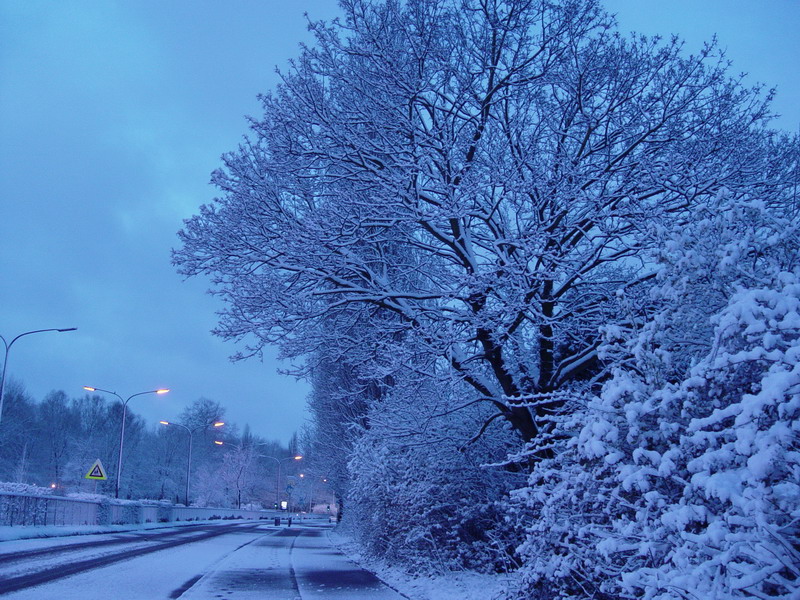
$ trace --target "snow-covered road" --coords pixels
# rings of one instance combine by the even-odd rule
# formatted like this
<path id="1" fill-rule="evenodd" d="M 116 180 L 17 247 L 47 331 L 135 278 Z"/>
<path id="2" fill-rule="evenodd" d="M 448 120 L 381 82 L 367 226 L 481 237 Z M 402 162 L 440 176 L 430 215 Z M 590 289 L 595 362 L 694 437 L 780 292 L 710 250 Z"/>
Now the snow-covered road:
<path id="1" fill-rule="evenodd" d="M 399 600 L 404 597 L 384 585 L 372 574 L 359 568 L 331 545 L 328 539 L 329 524 L 317 521 L 305 521 L 289 527 L 254 523 L 220 524 L 160 530 L 159 535 L 121 534 L 72 538 L 73 542 L 95 542 L 93 546 L 63 550 L 65 542 L 53 540 L 52 546 L 62 548 L 56 553 L 41 552 L 52 545 L 25 540 L 0 544 L 0 594 L 4 600 L 41 600 L 49 598 L 64 600 L 148 600 L 177 598 L 196 600 L 305 600 L 340 599 Z M 31 587 L 8 591 L 11 582 L 26 583 L 20 578 L 45 571 L 58 574 L 58 569 L 78 564 L 86 565 L 86 570 Z M 114 555 L 136 549 L 142 553 L 104 566 L 91 567 L 91 560 L 113 560 Z M 28 551 L 27 556 L 15 557 L 11 554 Z"/>

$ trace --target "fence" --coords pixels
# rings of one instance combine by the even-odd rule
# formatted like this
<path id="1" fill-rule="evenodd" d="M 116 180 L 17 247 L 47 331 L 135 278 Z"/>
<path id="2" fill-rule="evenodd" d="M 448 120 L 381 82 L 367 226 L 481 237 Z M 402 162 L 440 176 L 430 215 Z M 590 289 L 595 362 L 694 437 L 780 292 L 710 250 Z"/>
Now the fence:
<path id="1" fill-rule="evenodd" d="M 274 511 L 265 511 L 175 506 L 164 503 L 116 501 L 107 498 L 100 501 L 68 498 L 56 496 L 38 496 L 0 492 L 0 526 L 34 526 L 136 524 L 151 522 L 167 522 L 211 519 L 216 518 L 225 519 L 238 518 L 251 519 L 268 518 L 275 515 Z"/>
<path id="2" fill-rule="evenodd" d="M 228 518 L 232 517 L 237 518 L 252 519 L 267 518 L 277 513 L 274 511 L 263 511 L 236 509 L 203 508 L 197 507 L 192 507 L 176 506 L 171 508 L 172 520 L 186 520 L 209 519 L 213 517 Z"/>

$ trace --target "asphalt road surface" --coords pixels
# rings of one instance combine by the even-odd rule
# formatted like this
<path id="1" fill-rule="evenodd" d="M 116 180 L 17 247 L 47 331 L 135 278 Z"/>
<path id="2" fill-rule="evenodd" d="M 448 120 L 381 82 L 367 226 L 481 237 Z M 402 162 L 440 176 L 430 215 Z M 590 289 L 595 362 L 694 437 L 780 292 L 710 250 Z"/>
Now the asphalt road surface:
<path id="1" fill-rule="evenodd" d="M 248 522 L 201 524 L 122 533 L 20 541 L 0 543 L 0 600 L 156 600 L 160 599 L 215 600 L 400 600 L 404 597 L 381 582 L 371 573 L 358 567 L 332 545 L 327 537 L 331 526 L 323 521 L 307 520 L 277 527 L 263 522 Z"/>

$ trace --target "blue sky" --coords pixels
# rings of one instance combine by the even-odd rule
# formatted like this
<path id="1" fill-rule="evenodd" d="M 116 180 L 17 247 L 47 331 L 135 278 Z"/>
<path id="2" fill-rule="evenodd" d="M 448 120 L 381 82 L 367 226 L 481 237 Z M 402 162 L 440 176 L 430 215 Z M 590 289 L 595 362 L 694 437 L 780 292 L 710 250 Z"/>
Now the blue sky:
<path id="1" fill-rule="evenodd" d="M 777 87 L 773 110 L 781 115 L 775 122 L 776 127 L 795 132 L 800 128 L 800 77 L 797 66 L 800 59 L 800 2 L 796 0 L 603 0 L 606 10 L 616 14 L 621 31 L 634 30 L 645 34 L 666 37 L 677 33 L 686 43 L 686 51 L 695 52 L 716 35 L 721 48 L 725 49 L 734 74 L 747 73 L 745 80 L 750 84 L 763 83 L 768 88 Z"/>
<path id="2" fill-rule="evenodd" d="M 209 335 L 218 307 L 201 280 L 182 281 L 169 263 L 182 221 L 215 195 L 207 182 L 222 153 L 233 149 L 246 131 L 245 115 L 258 115 L 257 93 L 269 90 L 278 81 L 273 69 L 297 54 L 298 42 L 310 41 L 303 12 L 327 20 L 339 13 L 334 0 L 290 2 L 239 0 L 232 2 L 194 0 L 80 1 L 1 0 L 0 13 L 0 333 L 8 339 L 26 330 L 53 327 L 79 327 L 76 333 L 31 335 L 16 343 L 9 358 L 9 376 L 22 382 L 36 400 L 55 388 L 77 397 L 85 384 L 114 390 L 124 396 L 162 386 L 173 388 L 169 395 L 136 397 L 130 407 L 151 421 L 174 418 L 183 407 L 202 396 L 224 403 L 230 419 L 267 438 L 285 441 L 302 425 L 307 385 L 277 373 L 276 358 L 232 364 L 227 358 L 236 348 Z M 716 33 L 737 71 L 749 71 L 748 81 L 778 86 L 775 110 L 783 115 L 776 125 L 796 132 L 800 123 L 800 78 L 795 65 L 800 54 L 800 3 L 795 0 L 652 0 L 607 0 L 606 7 L 617 14 L 622 29 L 684 36 L 690 51 Z"/>

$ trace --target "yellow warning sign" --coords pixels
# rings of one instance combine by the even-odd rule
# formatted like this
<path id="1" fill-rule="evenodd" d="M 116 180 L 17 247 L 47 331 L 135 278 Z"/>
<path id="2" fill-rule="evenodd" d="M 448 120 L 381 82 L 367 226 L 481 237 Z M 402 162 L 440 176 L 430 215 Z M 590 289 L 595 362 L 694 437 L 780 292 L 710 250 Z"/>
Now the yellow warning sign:
<path id="1" fill-rule="evenodd" d="M 99 458 L 93 464 L 85 476 L 86 479 L 101 480 L 106 480 L 107 478 L 106 472 Z"/>

